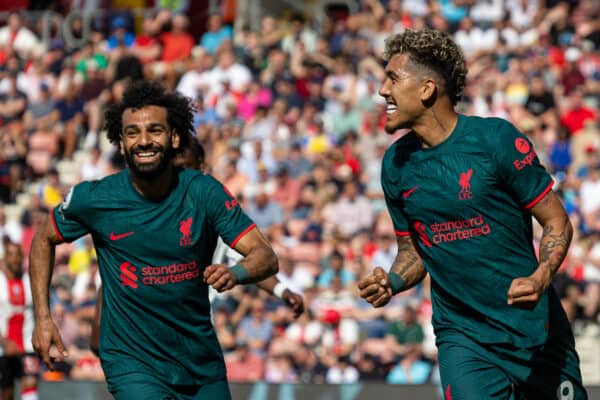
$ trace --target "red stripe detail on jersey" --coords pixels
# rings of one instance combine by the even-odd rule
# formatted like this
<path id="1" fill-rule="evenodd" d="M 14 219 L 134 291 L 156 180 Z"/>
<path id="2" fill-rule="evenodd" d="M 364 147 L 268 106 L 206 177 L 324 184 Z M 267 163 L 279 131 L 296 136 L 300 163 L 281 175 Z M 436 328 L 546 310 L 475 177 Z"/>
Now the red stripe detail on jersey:
<path id="1" fill-rule="evenodd" d="M 57 226 L 54 213 L 53 209 L 50 213 L 50 216 L 53 228 L 60 241 L 64 241 L 63 237 Z"/>
<path id="2" fill-rule="evenodd" d="M 451 388 L 450 384 L 448 384 L 445 391 L 445 400 L 452 400 L 451 389 Z"/>
<path id="3" fill-rule="evenodd" d="M 410 234 L 410 232 L 408 231 L 395 231 L 396 236 L 409 236 Z"/>
<path id="4" fill-rule="evenodd" d="M 16 344 L 20 352 L 24 351 L 23 327 L 24 325 L 24 313 L 22 312 L 12 314 L 8 321 L 8 326 L 7 337 Z M 23 307 L 25 306 L 25 296 L 24 287 L 22 279 L 12 279 L 8 281 L 8 287 L 9 303 L 14 306 Z"/>
<path id="5" fill-rule="evenodd" d="M 532 208 L 543 199 L 543 198 L 547 193 L 551 191 L 553 186 L 554 186 L 554 180 L 552 180 L 550 184 L 545 188 L 543 192 L 538 195 L 534 200 L 525 206 L 526 210 Z"/>
<path id="6" fill-rule="evenodd" d="M 243 236 L 244 236 L 250 231 L 257 226 L 255 225 L 257 224 L 253 223 L 245 229 L 234 239 L 230 245 L 230 247 L 234 248 L 235 246 Z"/>

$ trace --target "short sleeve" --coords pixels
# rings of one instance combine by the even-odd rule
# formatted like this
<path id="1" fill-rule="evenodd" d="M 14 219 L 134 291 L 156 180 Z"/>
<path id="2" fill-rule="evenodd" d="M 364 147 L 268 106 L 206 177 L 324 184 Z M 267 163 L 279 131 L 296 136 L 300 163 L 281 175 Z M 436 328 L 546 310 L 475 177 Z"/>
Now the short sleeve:
<path id="1" fill-rule="evenodd" d="M 256 226 L 241 208 L 237 200 L 222 183 L 211 177 L 207 176 L 208 181 L 206 189 L 206 204 L 208 217 L 218 235 L 221 236 L 226 244 L 233 248 L 242 237 Z"/>
<path id="2" fill-rule="evenodd" d="M 533 145 L 526 136 L 517 130 L 510 122 L 502 120 L 497 133 L 497 147 L 492 150 L 498 166 L 498 177 L 502 185 L 511 192 L 520 205 L 524 208 L 529 209 L 535 206 L 552 188 L 554 181 L 540 162 Z"/>
<path id="3" fill-rule="evenodd" d="M 394 193 L 388 170 L 384 164 L 381 175 L 381 181 L 387 208 L 392 220 L 395 232 L 397 236 L 405 236 L 409 235 L 408 221 L 402 208 L 402 201 L 393 195 Z"/>
<path id="4" fill-rule="evenodd" d="M 89 182 L 83 182 L 72 187 L 65 197 L 62 203 L 55 207 L 51 213 L 51 217 L 54 229 L 58 237 L 62 240 L 67 242 L 71 242 L 88 233 L 89 229 L 86 223 L 86 219 L 90 213 L 89 188 Z"/>

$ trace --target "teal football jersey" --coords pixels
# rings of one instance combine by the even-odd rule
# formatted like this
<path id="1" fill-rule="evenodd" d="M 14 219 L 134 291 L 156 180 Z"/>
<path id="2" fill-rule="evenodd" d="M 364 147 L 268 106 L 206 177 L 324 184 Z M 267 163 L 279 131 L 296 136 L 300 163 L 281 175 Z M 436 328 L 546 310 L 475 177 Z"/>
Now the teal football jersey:
<path id="1" fill-rule="evenodd" d="M 564 313 L 553 290 L 548 290 L 533 311 L 520 309 L 507 305 L 507 292 L 513 279 L 530 275 L 538 266 L 532 239 L 532 217 L 530 209 L 552 189 L 553 181 L 540 162 L 530 141 L 507 121 L 496 118 L 482 118 L 459 115 L 457 126 L 447 140 L 432 148 L 422 148 L 420 141 L 412 131 L 398 140 L 385 153 L 382 168 L 382 184 L 387 204 L 397 235 L 413 235 L 432 282 L 433 324 L 438 338 L 447 330 L 460 331 L 483 343 L 510 343 L 520 347 L 538 346 L 545 342 L 550 319 L 549 313 Z M 566 324 L 566 318 L 552 318 Z"/>
<path id="2" fill-rule="evenodd" d="M 109 385 L 112 379 L 131 372 L 147 372 L 172 385 L 196 385 L 223 379 L 226 375 L 222 352 L 211 323 L 208 285 L 203 282 L 203 270 L 209 265 L 219 236 L 232 247 L 255 226 L 224 186 L 212 177 L 193 170 L 177 170 L 176 183 L 168 196 L 161 201 L 151 201 L 140 195 L 133 187 L 129 169 L 97 181 L 83 182 L 74 186 L 61 205 L 55 208 L 52 214 L 57 234 L 68 242 L 90 232 L 96 249 L 103 286 L 103 305 L 101 321 L 100 354 Z"/>

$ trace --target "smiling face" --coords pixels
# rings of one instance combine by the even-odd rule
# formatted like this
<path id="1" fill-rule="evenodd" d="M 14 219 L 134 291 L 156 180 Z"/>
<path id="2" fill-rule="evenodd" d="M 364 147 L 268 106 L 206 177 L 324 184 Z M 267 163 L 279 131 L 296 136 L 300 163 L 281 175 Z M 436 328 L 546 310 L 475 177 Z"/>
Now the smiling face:
<path id="1" fill-rule="evenodd" d="M 386 77 L 379 91 L 379 95 L 383 97 L 386 101 L 387 105 L 386 111 L 387 117 L 385 128 L 388 133 L 393 133 L 397 130 L 411 128 L 417 119 L 421 116 L 425 109 L 423 102 L 430 98 L 435 87 L 431 87 L 432 80 L 425 80 L 419 75 L 417 69 L 408 61 L 409 55 L 405 54 L 397 54 L 390 59 L 386 67 Z"/>
<path id="2" fill-rule="evenodd" d="M 152 105 L 136 109 L 129 108 L 124 111 L 122 117 L 121 149 L 128 164 L 135 174 L 143 178 L 152 178 L 157 177 L 165 171 L 174 156 L 174 150 L 178 148 L 180 142 L 178 133 L 171 129 L 167 120 L 167 110 L 162 107 Z"/>

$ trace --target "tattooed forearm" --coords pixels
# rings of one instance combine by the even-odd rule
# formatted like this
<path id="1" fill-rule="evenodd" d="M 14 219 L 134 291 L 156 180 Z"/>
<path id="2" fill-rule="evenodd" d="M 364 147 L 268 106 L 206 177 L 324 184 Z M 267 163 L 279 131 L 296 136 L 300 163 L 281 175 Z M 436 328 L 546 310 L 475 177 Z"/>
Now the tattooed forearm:
<path id="1" fill-rule="evenodd" d="M 400 275 L 404 281 L 404 287 L 407 289 L 417 284 L 425 277 L 426 272 L 420 256 L 417 251 L 410 237 L 398 237 L 398 253 L 391 269 L 394 272 Z"/>
<path id="2" fill-rule="evenodd" d="M 572 236 L 572 228 L 568 220 L 566 222 L 559 224 L 548 223 L 544 228 L 542 238 L 540 243 L 539 258 L 540 266 L 546 266 L 549 270 L 551 276 L 553 276 L 560 266 L 566 255 Z"/>
<path id="3" fill-rule="evenodd" d="M 545 287 L 549 286 L 550 282 L 562 263 L 566 255 L 573 233 L 573 229 L 571 224 L 560 199 L 554 192 L 550 191 L 540 202 L 531 209 L 533 215 L 543 228 L 543 234 L 540 242 L 539 255 L 539 264 L 537 269 L 534 273 L 537 277 L 542 278 L 542 282 Z"/>

